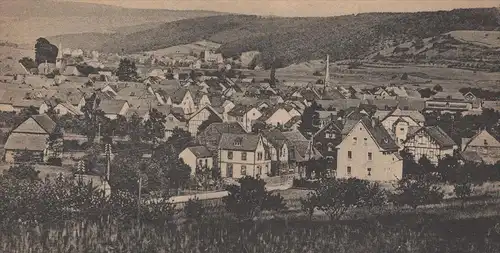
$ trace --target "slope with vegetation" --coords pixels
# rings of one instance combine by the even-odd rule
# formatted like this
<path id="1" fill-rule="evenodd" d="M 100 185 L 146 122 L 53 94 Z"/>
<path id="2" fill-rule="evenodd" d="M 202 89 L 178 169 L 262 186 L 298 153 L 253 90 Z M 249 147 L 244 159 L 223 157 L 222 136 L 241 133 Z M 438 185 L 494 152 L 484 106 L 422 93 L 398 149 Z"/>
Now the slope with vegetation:
<path id="1" fill-rule="evenodd" d="M 461 9 L 449 11 L 409 13 L 375 13 L 319 18 L 288 18 L 241 15 L 227 15 L 206 17 L 182 20 L 164 24 L 155 28 L 125 35 L 116 34 L 89 46 L 107 52 L 119 52 L 122 48 L 126 52 L 136 52 L 153 50 L 204 39 L 210 40 L 222 44 L 220 51 L 227 56 L 233 56 L 248 51 L 257 50 L 263 52 L 263 61 L 268 68 L 274 53 L 282 66 L 314 59 L 322 58 L 329 53 L 334 60 L 363 57 L 382 49 L 388 45 L 394 45 L 418 38 L 426 38 L 457 30 L 493 30 L 498 29 L 497 17 L 499 14 L 497 9 Z M 82 34 L 81 40 L 87 35 Z"/>

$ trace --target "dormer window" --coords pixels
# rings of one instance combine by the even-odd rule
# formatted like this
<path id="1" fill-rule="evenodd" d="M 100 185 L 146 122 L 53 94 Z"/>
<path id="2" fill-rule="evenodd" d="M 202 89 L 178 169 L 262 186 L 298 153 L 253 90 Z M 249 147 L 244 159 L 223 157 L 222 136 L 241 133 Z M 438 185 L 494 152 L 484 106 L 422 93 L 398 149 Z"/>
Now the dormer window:
<path id="1" fill-rule="evenodd" d="M 242 139 L 243 138 L 239 137 L 235 139 L 234 142 L 234 146 L 241 146 L 242 144 Z"/>

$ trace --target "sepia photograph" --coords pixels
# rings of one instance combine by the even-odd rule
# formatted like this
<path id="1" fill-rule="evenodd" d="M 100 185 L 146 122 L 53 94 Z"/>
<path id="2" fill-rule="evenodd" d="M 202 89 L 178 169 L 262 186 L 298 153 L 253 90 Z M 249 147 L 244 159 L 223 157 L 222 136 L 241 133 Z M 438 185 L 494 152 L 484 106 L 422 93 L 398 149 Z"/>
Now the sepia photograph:
<path id="1" fill-rule="evenodd" d="M 7 0 L 0 0 L 0 253 L 379 253 L 500 253 L 500 0 Z"/>

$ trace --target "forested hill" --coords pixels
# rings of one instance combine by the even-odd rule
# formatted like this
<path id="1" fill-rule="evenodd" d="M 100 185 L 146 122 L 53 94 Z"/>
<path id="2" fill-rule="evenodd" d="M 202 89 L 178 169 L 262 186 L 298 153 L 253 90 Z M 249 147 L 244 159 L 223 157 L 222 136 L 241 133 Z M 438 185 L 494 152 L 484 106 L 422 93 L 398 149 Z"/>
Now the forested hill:
<path id="1" fill-rule="evenodd" d="M 127 52 L 135 52 L 159 49 L 180 44 L 184 44 L 203 39 L 207 39 L 222 44 L 221 51 L 227 56 L 235 55 L 244 51 L 257 50 L 263 52 L 264 62 L 268 62 L 274 52 L 283 65 L 314 59 L 322 58 L 329 53 L 334 60 L 360 57 L 365 56 L 391 44 L 397 44 L 418 38 L 425 38 L 456 30 L 500 30 L 500 14 L 497 8 L 489 9 L 460 9 L 448 11 L 409 13 L 374 13 L 322 18 L 292 18 L 266 17 L 243 15 L 228 15 L 197 18 L 177 21 L 164 24 L 154 28 L 125 35 L 116 34 L 108 37 L 100 36 L 99 40 L 86 40 L 95 42 L 91 47 L 107 52 L 118 52 L 123 49 Z M 97 36 L 83 34 L 79 36 Z M 57 39 L 65 39 L 63 36 Z"/>

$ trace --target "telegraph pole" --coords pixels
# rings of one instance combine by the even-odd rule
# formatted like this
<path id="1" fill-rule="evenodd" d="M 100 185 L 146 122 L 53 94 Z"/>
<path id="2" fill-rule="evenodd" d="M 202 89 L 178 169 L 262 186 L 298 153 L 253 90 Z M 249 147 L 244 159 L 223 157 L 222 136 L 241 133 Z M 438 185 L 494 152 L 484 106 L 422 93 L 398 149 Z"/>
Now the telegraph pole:
<path id="1" fill-rule="evenodd" d="M 106 175 L 106 179 L 109 183 L 110 175 L 110 171 L 111 149 L 111 144 L 105 144 L 105 151 L 107 163 Z"/>

